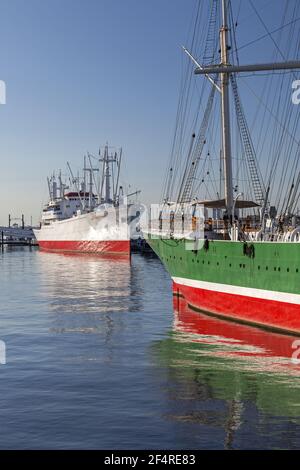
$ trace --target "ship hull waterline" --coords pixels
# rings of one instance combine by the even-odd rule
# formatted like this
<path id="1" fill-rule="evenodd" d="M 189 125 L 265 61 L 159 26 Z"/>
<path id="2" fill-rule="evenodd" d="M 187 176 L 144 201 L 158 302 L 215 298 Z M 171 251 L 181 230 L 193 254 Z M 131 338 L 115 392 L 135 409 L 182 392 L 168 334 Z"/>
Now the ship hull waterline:
<path id="1" fill-rule="evenodd" d="M 121 240 L 115 241 L 112 240 L 108 241 L 89 241 L 91 240 L 83 241 L 73 241 L 69 240 L 65 241 L 59 240 L 53 241 L 45 240 L 47 241 L 40 240 L 38 243 L 40 249 L 44 251 L 52 252 L 92 254 L 97 255 L 104 255 L 108 254 L 111 255 L 126 256 L 130 256 L 130 240 L 119 241 Z"/>
<path id="2" fill-rule="evenodd" d="M 42 225 L 40 229 L 33 230 L 39 246 L 41 250 L 56 252 L 98 254 L 96 255 L 111 254 L 130 256 L 130 241 L 127 220 L 124 216 L 124 222 L 117 223 L 114 219 L 115 215 L 113 208 L 108 208 L 106 215 L 102 215 L 104 211 L 94 211 L 63 220 L 57 221 L 47 225 Z"/>
<path id="3" fill-rule="evenodd" d="M 295 305 L 284 302 L 273 301 L 245 296 L 218 292 L 210 290 L 186 286 L 173 281 L 173 294 L 178 295 L 183 297 L 192 309 L 209 315 L 236 322 L 255 326 L 274 331 L 300 336 L 300 306 Z"/>
<path id="4" fill-rule="evenodd" d="M 189 250 L 185 249 L 183 240 L 164 239 L 150 236 L 148 242 L 164 264 L 173 281 L 173 294 L 183 297 L 189 306 L 193 309 L 216 317 L 284 333 L 300 336 L 300 245 L 296 243 L 253 243 L 254 251 L 254 256 L 250 258 L 243 253 L 244 244 L 240 242 L 220 241 L 209 241 L 209 249 Z"/>

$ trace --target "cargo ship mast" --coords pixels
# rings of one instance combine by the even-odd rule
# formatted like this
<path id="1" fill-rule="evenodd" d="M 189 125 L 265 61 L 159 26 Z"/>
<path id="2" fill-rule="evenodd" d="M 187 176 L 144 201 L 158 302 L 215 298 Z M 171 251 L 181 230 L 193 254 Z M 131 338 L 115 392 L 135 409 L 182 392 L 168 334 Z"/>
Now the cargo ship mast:
<path id="1" fill-rule="evenodd" d="M 105 203 L 116 202 L 114 201 L 115 197 L 115 194 L 113 194 L 113 198 L 112 200 L 111 193 L 111 183 L 110 164 L 113 163 L 117 163 L 117 156 L 116 152 L 114 155 L 109 155 L 109 152 L 108 145 L 106 145 L 104 151 L 104 156 L 98 160 L 103 163 L 103 175 L 101 191 L 101 198 L 102 196 L 102 192 L 104 183 L 105 181 L 105 196 L 104 201 Z M 99 151 L 99 156 L 100 154 L 100 149 Z"/>

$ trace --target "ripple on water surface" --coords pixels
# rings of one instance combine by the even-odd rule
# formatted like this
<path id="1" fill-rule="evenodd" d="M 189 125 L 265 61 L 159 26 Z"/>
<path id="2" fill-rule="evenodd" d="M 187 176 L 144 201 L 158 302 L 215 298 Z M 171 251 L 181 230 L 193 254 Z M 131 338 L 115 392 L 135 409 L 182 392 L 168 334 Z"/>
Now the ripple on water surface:
<path id="1" fill-rule="evenodd" d="M 174 298 L 173 306 L 170 278 L 157 258 L 133 255 L 130 263 L 126 260 L 44 253 L 26 248 L 7 249 L 0 254 L 1 270 L 1 339 L 6 342 L 7 364 L 0 366 L 0 448 L 139 448 L 183 449 L 214 448 L 299 448 L 300 414 L 300 366 L 291 361 L 293 338 L 214 319 L 190 310 L 183 299 Z"/>

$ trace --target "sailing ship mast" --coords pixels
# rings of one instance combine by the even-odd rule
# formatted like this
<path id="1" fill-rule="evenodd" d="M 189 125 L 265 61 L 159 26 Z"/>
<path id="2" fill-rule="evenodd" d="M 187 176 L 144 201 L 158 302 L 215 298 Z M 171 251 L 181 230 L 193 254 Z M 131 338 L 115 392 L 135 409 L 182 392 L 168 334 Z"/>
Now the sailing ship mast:
<path id="1" fill-rule="evenodd" d="M 232 215 L 233 207 L 233 194 L 232 171 L 231 137 L 230 122 L 229 87 L 231 73 L 256 72 L 271 70 L 275 70 L 300 69 L 300 61 L 291 61 L 246 65 L 230 65 L 228 55 L 229 46 L 228 41 L 228 6 L 229 0 L 221 0 L 222 18 L 222 25 L 220 31 L 220 39 L 221 61 L 220 65 L 202 66 L 185 50 L 197 67 L 194 73 L 204 75 L 211 81 L 213 81 L 209 74 L 221 74 L 221 86 L 218 90 L 221 95 L 221 119 L 222 139 L 225 180 L 225 203 L 228 216 Z"/>
<path id="2" fill-rule="evenodd" d="M 224 165 L 225 187 L 225 202 L 228 216 L 232 216 L 233 200 L 232 166 L 231 145 L 230 118 L 229 89 L 229 73 L 221 73 L 221 105 L 222 127 L 222 141 Z M 226 0 L 222 0 L 222 25 L 220 31 L 221 59 L 221 65 L 228 66 L 228 35 L 227 12 L 227 7 Z"/>

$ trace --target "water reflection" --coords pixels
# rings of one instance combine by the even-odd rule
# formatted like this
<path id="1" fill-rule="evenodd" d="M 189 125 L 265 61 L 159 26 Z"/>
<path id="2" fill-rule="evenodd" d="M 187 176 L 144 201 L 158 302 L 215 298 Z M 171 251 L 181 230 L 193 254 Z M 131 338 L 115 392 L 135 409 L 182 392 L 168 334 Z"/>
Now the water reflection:
<path id="1" fill-rule="evenodd" d="M 114 256 L 106 257 L 67 254 L 54 254 L 41 251 L 37 253 L 39 270 L 41 278 L 41 294 L 49 303 L 48 307 L 53 316 L 53 324 L 52 331 L 63 332 L 97 333 L 103 326 L 104 321 L 107 335 L 110 336 L 117 314 L 129 311 L 133 312 L 141 309 L 141 296 L 136 293 L 140 292 L 138 276 L 127 258 Z"/>
<path id="2" fill-rule="evenodd" d="M 155 353 L 162 365 L 167 366 L 169 375 L 169 384 L 167 388 L 170 406 L 166 415 L 167 419 L 221 428 L 224 433 L 224 448 L 231 448 L 236 446 L 237 435 L 241 435 L 246 432 L 249 421 L 255 421 L 257 428 L 255 432 L 258 437 L 265 433 L 264 427 L 272 419 L 281 424 L 287 419 L 290 436 L 289 446 L 298 441 L 300 419 L 300 365 L 293 364 L 291 357 L 293 352 L 292 345 L 295 338 L 213 318 L 190 309 L 182 298 L 174 297 L 174 324 L 168 338 L 155 344 Z M 275 432 L 276 426 L 269 433 Z M 285 447 L 282 442 L 277 445 Z M 291 422 L 296 426 L 294 430 Z"/>

